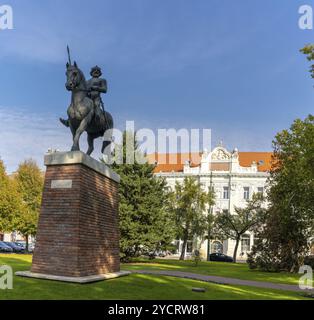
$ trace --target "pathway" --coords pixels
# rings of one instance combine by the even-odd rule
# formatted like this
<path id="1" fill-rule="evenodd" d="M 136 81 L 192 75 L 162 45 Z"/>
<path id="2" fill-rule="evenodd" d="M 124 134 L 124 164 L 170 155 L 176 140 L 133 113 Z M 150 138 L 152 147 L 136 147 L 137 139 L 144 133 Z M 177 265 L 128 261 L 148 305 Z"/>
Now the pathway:
<path id="1" fill-rule="evenodd" d="M 163 270 L 158 271 L 152 270 L 133 270 L 132 273 L 143 274 L 159 275 L 177 277 L 190 279 L 219 284 L 230 285 L 236 285 L 251 286 L 255 287 L 281 290 L 305 292 L 309 292 L 314 293 L 314 290 L 304 290 L 300 289 L 298 285 L 281 284 L 277 283 L 266 282 L 258 281 L 246 280 L 231 278 L 216 276 L 211 276 L 179 271 Z"/>

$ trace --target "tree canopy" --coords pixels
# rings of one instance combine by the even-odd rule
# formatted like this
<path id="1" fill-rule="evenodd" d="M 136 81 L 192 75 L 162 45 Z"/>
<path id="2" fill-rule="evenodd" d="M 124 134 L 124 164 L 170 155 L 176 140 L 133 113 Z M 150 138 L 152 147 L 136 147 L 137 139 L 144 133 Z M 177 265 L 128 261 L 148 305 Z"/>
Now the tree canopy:
<path id="1" fill-rule="evenodd" d="M 276 136 L 273 142 L 274 152 L 274 159 L 270 175 L 268 196 L 269 206 L 269 214 L 264 227 L 258 235 L 259 240 L 253 250 L 250 261 L 251 267 L 259 267 L 268 270 L 285 270 L 293 272 L 298 270 L 300 265 L 302 265 L 305 257 L 308 253 L 311 245 L 311 241 L 314 237 L 314 209 L 313 205 L 314 201 L 314 117 L 310 115 L 304 120 L 298 119 L 291 125 L 290 129 L 279 132 Z"/>
<path id="2" fill-rule="evenodd" d="M 15 230 L 22 234 L 26 237 L 27 247 L 28 245 L 28 236 L 36 234 L 41 201 L 43 186 L 44 179 L 42 173 L 37 165 L 34 161 L 30 159 L 25 161 L 20 164 L 16 174 L 14 178 L 17 188 L 19 194 L 22 202 L 23 208 L 15 215 L 14 222 Z"/>
<path id="3" fill-rule="evenodd" d="M 0 232 L 9 232 L 13 231 L 14 227 L 14 222 L 15 216 L 21 212 L 23 208 L 22 205 L 21 198 L 18 193 L 16 184 L 14 180 L 9 178 L 5 171 L 5 167 L 2 160 L 0 160 Z"/>
<path id="4" fill-rule="evenodd" d="M 238 207 L 235 207 L 235 212 L 236 213 L 232 214 L 227 211 L 223 211 L 222 213 L 217 213 L 214 223 L 214 232 L 218 238 L 223 239 L 232 239 L 236 241 L 236 244 L 234 249 L 233 258 L 234 262 L 236 262 L 237 253 L 240 240 L 243 235 L 247 232 L 255 232 L 259 230 L 259 229 L 265 221 L 266 214 L 266 210 L 263 206 L 264 199 L 261 194 L 254 194 L 251 200 L 248 200 L 246 206 L 242 208 Z"/>
<path id="5" fill-rule="evenodd" d="M 172 195 L 172 210 L 175 216 L 177 236 L 183 240 L 183 244 L 180 259 L 184 261 L 187 242 L 189 240 L 193 240 L 194 237 L 198 237 L 203 238 L 210 228 L 211 218 L 209 208 L 214 202 L 214 195 L 212 190 L 204 191 L 198 180 L 192 177 L 185 177 L 182 183 L 176 182 L 174 193 Z"/>

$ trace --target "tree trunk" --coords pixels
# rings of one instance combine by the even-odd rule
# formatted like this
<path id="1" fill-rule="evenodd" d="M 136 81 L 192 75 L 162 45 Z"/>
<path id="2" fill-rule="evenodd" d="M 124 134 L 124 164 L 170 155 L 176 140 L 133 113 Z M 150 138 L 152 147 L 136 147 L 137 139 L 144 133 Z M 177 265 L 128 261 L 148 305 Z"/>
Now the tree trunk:
<path id="1" fill-rule="evenodd" d="M 29 242 L 28 235 L 24 236 L 26 237 L 26 248 L 25 249 L 27 253 L 29 250 Z"/>
<path id="2" fill-rule="evenodd" d="M 185 258 L 185 252 L 187 244 L 188 237 L 186 235 L 183 240 L 183 242 L 180 258 L 179 260 L 184 260 Z"/>
<path id="3" fill-rule="evenodd" d="M 236 245 L 235 245 L 233 257 L 234 263 L 236 263 L 236 260 L 238 248 L 240 240 L 240 238 L 237 238 L 236 241 Z"/>

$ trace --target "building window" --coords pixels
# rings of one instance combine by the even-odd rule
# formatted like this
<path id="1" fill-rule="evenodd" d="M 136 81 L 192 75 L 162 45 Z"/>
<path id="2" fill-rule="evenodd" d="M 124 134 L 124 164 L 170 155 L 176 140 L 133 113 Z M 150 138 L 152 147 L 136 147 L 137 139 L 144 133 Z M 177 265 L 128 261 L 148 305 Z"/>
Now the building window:
<path id="1" fill-rule="evenodd" d="M 192 253 L 193 249 L 193 242 L 189 240 L 187 242 L 186 252 L 188 253 Z"/>
<path id="2" fill-rule="evenodd" d="M 211 245 L 211 253 L 223 253 L 223 247 L 222 243 L 218 241 L 214 241 Z"/>
<path id="3" fill-rule="evenodd" d="M 248 235 L 243 235 L 241 241 L 241 252 L 244 253 L 250 251 L 250 236 Z"/>
<path id="4" fill-rule="evenodd" d="M 249 187 L 245 187 L 243 188 L 244 192 L 243 196 L 245 200 L 248 200 L 250 197 L 250 188 Z"/>
<path id="5" fill-rule="evenodd" d="M 264 188 L 262 187 L 258 187 L 257 190 L 258 188 L 257 193 L 263 195 L 264 193 Z"/>
<path id="6" fill-rule="evenodd" d="M 206 183 L 205 182 L 201 182 L 200 185 L 202 190 L 206 191 Z"/>
<path id="7" fill-rule="evenodd" d="M 176 253 L 179 253 L 180 251 L 180 241 L 179 240 L 175 240 L 173 243 L 173 245 L 174 245 L 176 249 L 175 250 Z"/>
<path id="8" fill-rule="evenodd" d="M 229 187 L 223 187 L 223 199 L 229 199 Z"/>

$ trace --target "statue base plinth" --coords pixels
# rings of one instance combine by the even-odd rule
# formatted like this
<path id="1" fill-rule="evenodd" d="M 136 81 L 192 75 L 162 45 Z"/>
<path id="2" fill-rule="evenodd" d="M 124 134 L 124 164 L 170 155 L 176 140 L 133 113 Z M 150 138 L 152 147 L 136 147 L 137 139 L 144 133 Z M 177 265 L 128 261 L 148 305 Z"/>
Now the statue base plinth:
<path id="1" fill-rule="evenodd" d="M 79 151 L 73 152 L 55 152 L 45 156 L 46 171 L 42 202 L 31 272 L 20 272 L 16 275 L 55 280 L 85 283 L 86 282 L 95 281 L 126 274 L 120 271 L 118 213 L 118 192 L 119 176 L 104 164 Z"/>
<path id="2" fill-rule="evenodd" d="M 87 276 L 83 277 L 79 277 L 59 276 L 47 274 L 35 273 L 28 271 L 20 271 L 15 273 L 15 275 L 23 277 L 50 280 L 65 282 L 78 283 L 82 284 L 87 283 L 95 282 L 99 281 L 108 280 L 128 275 L 132 272 L 129 271 L 121 271 L 113 273 L 108 273 L 104 274 Z"/>

